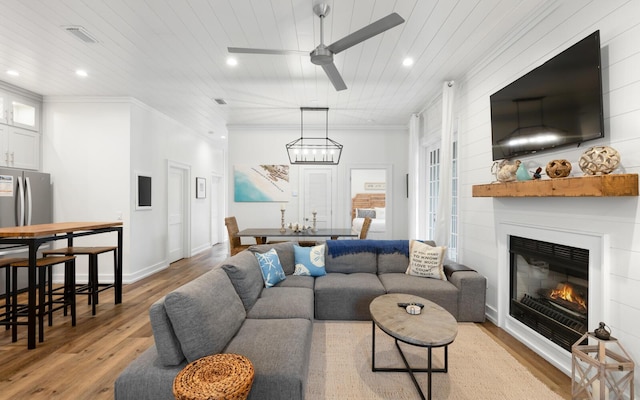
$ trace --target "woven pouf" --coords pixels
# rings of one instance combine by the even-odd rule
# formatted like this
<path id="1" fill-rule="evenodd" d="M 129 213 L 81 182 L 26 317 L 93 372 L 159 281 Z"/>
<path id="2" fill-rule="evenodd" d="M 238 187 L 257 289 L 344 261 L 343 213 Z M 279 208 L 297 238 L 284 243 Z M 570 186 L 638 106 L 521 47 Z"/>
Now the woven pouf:
<path id="1" fill-rule="evenodd" d="M 216 354 L 201 358 L 188 364 L 176 377 L 173 384 L 173 394 L 177 400 L 227 400 L 246 399 L 250 391 L 254 376 L 254 369 L 250 360 L 239 354 Z"/>

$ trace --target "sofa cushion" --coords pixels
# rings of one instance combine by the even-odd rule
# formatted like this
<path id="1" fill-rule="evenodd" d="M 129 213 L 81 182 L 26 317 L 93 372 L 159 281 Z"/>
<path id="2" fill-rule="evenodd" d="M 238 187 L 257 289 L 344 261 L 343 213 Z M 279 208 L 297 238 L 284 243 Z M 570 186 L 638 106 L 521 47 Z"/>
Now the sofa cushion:
<path id="1" fill-rule="evenodd" d="M 326 244 L 309 247 L 305 247 L 294 245 L 295 267 L 294 275 L 311 276 L 317 277 L 318 276 L 326 275 L 325 264 L 325 250 Z"/>
<path id="2" fill-rule="evenodd" d="M 317 319 L 340 320 L 370 320 L 369 304 L 376 297 L 385 293 L 385 289 L 375 273 L 355 273 L 351 274 L 333 273 L 316 278 L 315 287 L 315 315 Z"/>
<path id="3" fill-rule="evenodd" d="M 223 261 L 222 266 L 230 279 L 246 310 L 250 309 L 258 298 L 264 287 L 264 283 L 258 262 L 255 256 L 250 252 L 243 251 Z"/>
<path id="4" fill-rule="evenodd" d="M 246 317 L 246 313 L 243 304 L 225 272 L 218 267 L 166 295 L 165 302 L 165 308 L 187 361 L 191 362 L 201 357 L 222 351 L 231 338 L 236 334 Z"/>
<path id="5" fill-rule="evenodd" d="M 377 270 L 378 274 L 393 272 L 405 272 L 409 262 L 409 240 L 385 240 L 383 241 L 375 241 L 376 243 L 380 242 L 380 246 L 377 246 Z"/>
<path id="6" fill-rule="evenodd" d="M 406 274 L 420 277 L 447 280 L 443 269 L 443 265 L 446 247 L 440 246 L 433 247 L 421 242 L 412 239 L 409 246 L 409 265 L 406 271 Z"/>
<path id="7" fill-rule="evenodd" d="M 164 297 L 152 304 L 149 310 L 149 315 L 155 343 L 156 343 L 158 352 L 158 357 L 163 366 L 173 366 L 182 363 L 185 359 L 178 338 L 177 338 L 170 320 L 166 312 L 164 304 L 165 297 Z"/>
<path id="8" fill-rule="evenodd" d="M 314 294 L 312 289 L 292 287 L 275 287 L 271 289 L 263 291 L 251 310 L 247 311 L 247 318 L 305 318 L 311 320 L 314 318 Z"/>
<path id="9" fill-rule="evenodd" d="M 325 268 L 327 273 L 370 273 L 375 274 L 377 271 L 377 246 L 373 243 L 376 241 L 364 240 L 330 240 L 326 242 L 327 249 L 325 260 Z"/>
<path id="10" fill-rule="evenodd" d="M 183 359 L 183 362 L 178 365 L 172 366 L 166 366 L 161 362 L 155 344 L 143 352 L 122 371 L 116 380 L 114 386 L 114 400 L 143 399 L 166 400 L 175 400 L 172 389 L 174 380 L 178 373 L 187 365 L 187 361 Z"/>
<path id="11" fill-rule="evenodd" d="M 387 293 L 404 293 L 418 296 L 434 302 L 444 308 L 458 320 L 458 301 L 459 289 L 449 281 L 436 279 L 420 278 L 402 273 L 387 273 L 378 276 Z"/>
<path id="12" fill-rule="evenodd" d="M 266 289 L 269 288 L 286 279 L 286 277 L 279 260 L 278 255 L 275 249 L 272 249 L 264 253 L 254 253 L 259 263 Z"/>
<path id="13" fill-rule="evenodd" d="M 288 242 L 283 242 L 270 244 L 254 245 L 248 248 L 249 251 L 255 253 L 264 253 L 268 251 L 273 248 L 278 254 L 279 259 L 283 269 L 286 275 L 290 275 L 294 273 L 295 267 L 293 245 L 294 247 L 295 242 L 290 241 Z"/>
<path id="14" fill-rule="evenodd" d="M 236 335 L 230 342 L 224 352 L 241 354 L 248 358 L 253 364 L 255 373 L 251 390 L 248 397 L 249 400 L 265 400 L 304 399 L 308 374 L 313 326 L 309 319 L 247 319 Z"/>
<path id="15" fill-rule="evenodd" d="M 298 287 L 312 289 L 314 288 L 315 278 L 311 276 L 291 275 L 287 275 L 287 279 L 278 283 L 275 287 Z"/>

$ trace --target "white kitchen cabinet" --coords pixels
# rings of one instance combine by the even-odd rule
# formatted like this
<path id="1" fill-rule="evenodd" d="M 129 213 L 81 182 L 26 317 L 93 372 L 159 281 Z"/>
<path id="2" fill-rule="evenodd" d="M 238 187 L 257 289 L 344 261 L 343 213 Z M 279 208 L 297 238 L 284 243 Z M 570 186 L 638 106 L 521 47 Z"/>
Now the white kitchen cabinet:
<path id="1" fill-rule="evenodd" d="M 7 91 L 0 91 L 0 123 L 12 126 L 23 128 L 35 131 L 39 131 L 40 125 L 40 119 L 42 103 L 39 101 Z"/>
<path id="2" fill-rule="evenodd" d="M 0 166 L 24 169 L 38 170 L 40 165 L 40 134 L 31 130 L 7 125 L 0 124 Z"/>

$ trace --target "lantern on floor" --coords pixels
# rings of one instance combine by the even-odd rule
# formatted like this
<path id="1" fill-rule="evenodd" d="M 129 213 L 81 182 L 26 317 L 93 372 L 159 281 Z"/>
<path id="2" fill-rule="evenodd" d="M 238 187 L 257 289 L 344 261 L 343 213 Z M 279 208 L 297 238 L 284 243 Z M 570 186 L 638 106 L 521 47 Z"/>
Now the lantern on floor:
<path id="1" fill-rule="evenodd" d="M 600 327 L 592 332 L 585 333 L 572 347 L 572 400 L 579 400 L 585 399 L 592 400 L 618 400 L 634 398 L 634 364 L 629 355 L 616 338 L 612 337 L 607 326 L 601 322 Z"/>

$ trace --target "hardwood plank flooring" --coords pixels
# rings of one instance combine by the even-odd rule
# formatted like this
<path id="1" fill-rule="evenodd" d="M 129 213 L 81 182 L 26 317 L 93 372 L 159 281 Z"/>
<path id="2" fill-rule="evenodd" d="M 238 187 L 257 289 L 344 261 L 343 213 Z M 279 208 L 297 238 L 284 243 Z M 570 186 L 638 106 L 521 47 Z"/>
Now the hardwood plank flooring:
<path id="1" fill-rule="evenodd" d="M 113 384 L 120 372 L 135 358 L 154 343 L 148 316 L 148 310 L 151 304 L 168 292 L 201 275 L 228 256 L 228 246 L 220 243 L 208 251 L 191 258 L 181 260 L 170 265 L 167 269 L 132 284 L 125 285 L 123 292 L 123 304 L 113 305 L 113 289 L 101 293 L 96 316 L 91 316 L 91 307 L 87 304 L 85 296 L 78 296 L 77 327 L 71 327 L 70 317 L 64 317 L 60 311 L 54 315 L 54 325 L 45 327 L 45 340 L 33 350 L 26 349 L 26 327 L 19 327 L 18 342 L 12 344 L 10 331 L 0 328 L 0 399 L 71 399 L 78 400 L 113 399 Z M 502 330 L 489 322 L 484 322 L 481 327 L 543 382 L 565 399 L 571 399 L 571 382 L 569 378 Z"/>

